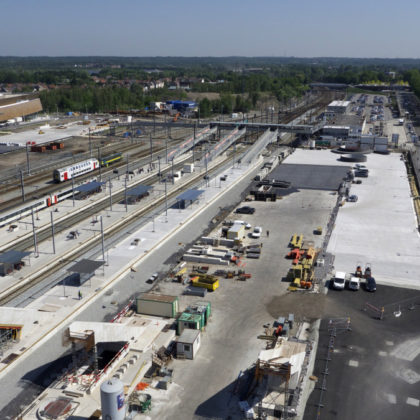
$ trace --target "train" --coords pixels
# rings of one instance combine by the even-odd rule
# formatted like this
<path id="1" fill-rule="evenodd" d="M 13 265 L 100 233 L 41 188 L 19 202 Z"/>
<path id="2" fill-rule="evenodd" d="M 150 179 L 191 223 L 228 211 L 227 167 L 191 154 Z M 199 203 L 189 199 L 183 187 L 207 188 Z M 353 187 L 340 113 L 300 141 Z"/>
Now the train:
<path id="1" fill-rule="evenodd" d="M 53 178 L 55 182 L 62 182 L 85 174 L 95 170 L 99 168 L 99 161 L 96 159 L 88 159 L 88 160 L 75 163 L 73 165 L 58 169 L 53 170 Z"/>
<path id="2" fill-rule="evenodd" d="M 53 194 L 48 195 L 31 204 L 27 204 L 20 208 L 12 210 L 11 213 L 4 215 L 0 216 L 0 227 L 3 227 L 13 222 L 18 220 L 31 214 L 33 209 L 34 213 L 45 208 L 53 206 L 59 202 L 73 196 L 73 190 L 69 189 Z M 80 193 L 78 191 L 74 191 L 75 196 Z"/>
<path id="3" fill-rule="evenodd" d="M 121 160 L 122 159 L 122 155 L 121 153 L 117 153 L 100 159 L 100 163 L 102 167 L 107 167 L 111 164 L 115 163 Z"/>
<path id="4" fill-rule="evenodd" d="M 103 158 L 101 158 L 99 162 L 97 159 L 89 159 L 85 161 L 78 162 L 70 166 L 54 170 L 53 173 L 53 178 L 55 182 L 63 182 L 68 180 L 85 174 L 95 170 L 99 168 L 99 164 L 102 167 L 107 167 L 111 164 L 118 162 L 122 159 L 122 153 L 117 153 Z"/>

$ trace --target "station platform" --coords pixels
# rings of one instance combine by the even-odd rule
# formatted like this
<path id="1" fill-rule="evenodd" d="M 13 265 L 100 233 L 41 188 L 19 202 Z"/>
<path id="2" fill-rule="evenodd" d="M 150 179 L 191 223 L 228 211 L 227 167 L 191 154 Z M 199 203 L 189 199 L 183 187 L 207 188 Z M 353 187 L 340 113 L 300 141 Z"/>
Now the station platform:
<path id="1" fill-rule="evenodd" d="M 139 266 L 145 258 L 153 252 L 176 232 L 192 222 L 209 204 L 216 201 L 242 179 L 257 168 L 263 162 L 261 157 L 248 165 L 228 167 L 223 173 L 228 175 L 223 185 L 217 175 L 205 182 L 201 177 L 199 188 L 204 191 L 197 201 L 185 209 L 168 208 L 166 216 L 165 211 L 152 217 L 138 230 L 128 231 L 125 238 L 119 243 L 106 251 L 106 264 L 81 287 L 60 284 L 51 288 L 23 308 L 0 307 L 0 317 L 3 323 L 19 323 L 23 325 L 20 341 L 5 349 L 2 360 L 13 354 L 13 359 L 8 364 L 0 363 L 0 379 L 13 367 L 15 361 L 27 357 L 52 335 L 69 323 L 88 305 L 113 288 L 118 287 L 118 283 L 131 271 L 141 270 Z M 54 264 L 68 252 L 79 247 L 81 241 L 93 240 L 100 244 L 102 239 L 96 222 L 86 221 L 76 228 L 81 234 L 77 240 L 68 240 L 65 232 L 56 237 L 56 255 L 52 254 L 51 240 L 41 244 L 39 258 L 31 258 L 31 264 L 24 268 L 21 275 L 27 278 L 37 273 L 47 264 Z M 131 212 L 125 213 L 125 204 L 115 204 L 112 211 L 107 210 L 98 215 L 103 217 L 104 229 L 114 224 L 128 222 Z M 152 195 L 133 208 L 132 212 L 138 211 L 141 206 L 151 205 L 153 199 L 164 194 L 162 183 Z M 0 281 L 3 290 L 11 285 L 10 279 L 5 278 Z M 77 296 L 80 290 L 82 294 L 82 300 Z M 212 163 L 216 165 L 221 162 L 217 159 Z M 185 176 L 186 183 L 191 173 Z M 14 278 L 15 283 L 20 279 Z M 69 211 L 73 211 L 72 206 Z"/>

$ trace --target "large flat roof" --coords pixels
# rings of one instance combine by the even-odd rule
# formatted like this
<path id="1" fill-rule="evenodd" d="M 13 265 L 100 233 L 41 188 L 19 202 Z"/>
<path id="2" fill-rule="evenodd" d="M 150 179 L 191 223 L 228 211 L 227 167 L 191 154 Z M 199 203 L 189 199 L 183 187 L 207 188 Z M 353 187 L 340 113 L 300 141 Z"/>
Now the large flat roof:
<path id="1" fill-rule="evenodd" d="M 67 272 L 75 272 L 83 274 L 90 274 L 94 273 L 97 269 L 103 265 L 104 265 L 104 261 L 97 261 L 85 259 L 82 259 L 82 260 L 78 262 L 68 269 L 67 268 Z"/>
<path id="2" fill-rule="evenodd" d="M 188 201 L 193 201 L 197 199 L 204 191 L 204 190 L 189 189 L 178 196 L 175 198 L 179 201 L 185 200 Z"/>
<path id="3" fill-rule="evenodd" d="M 0 263 L 4 263 L 15 264 L 19 262 L 25 257 L 31 254 L 31 252 L 25 252 L 14 250 L 10 250 L 0 254 Z"/>
<path id="4" fill-rule="evenodd" d="M 39 98 L 31 100 L 26 100 L 19 102 L 11 104 L 0 106 L 0 121 L 6 121 L 17 117 L 21 117 L 29 115 L 34 114 L 43 110 L 41 102 Z"/>
<path id="5" fill-rule="evenodd" d="M 176 296 L 165 295 L 148 293 L 141 293 L 137 298 L 137 300 L 155 301 L 157 302 L 172 303 L 177 300 L 178 300 L 178 297 Z"/>
<path id="6" fill-rule="evenodd" d="M 369 171 L 369 178 L 363 178 L 362 184 L 352 184 L 350 193 L 358 196 L 357 203 L 345 203 L 339 210 L 327 251 L 335 255 L 334 266 L 336 270 L 352 273 L 360 263 L 363 267 L 369 262 L 372 267 L 372 274 L 378 282 L 398 286 L 420 288 L 420 244 L 416 218 L 406 168 L 398 153 L 392 153 L 388 155 L 369 154 L 365 164 Z M 298 149 L 286 159 L 286 163 L 300 163 L 345 166 L 349 164 L 337 159 L 337 155 L 328 151 L 317 150 L 305 151 Z"/>

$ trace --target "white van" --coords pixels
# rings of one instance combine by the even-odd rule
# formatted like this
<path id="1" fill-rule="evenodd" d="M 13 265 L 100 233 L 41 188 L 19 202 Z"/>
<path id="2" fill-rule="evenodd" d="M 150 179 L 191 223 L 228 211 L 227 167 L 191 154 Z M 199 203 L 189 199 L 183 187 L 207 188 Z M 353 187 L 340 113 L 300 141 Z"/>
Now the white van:
<path id="1" fill-rule="evenodd" d="M 332 280 L 333 284 L 333 288 L 339 290 L 344 290 L 345 287 L 346 273 L 344 272 L 337 271 L 335 275 Z"/>

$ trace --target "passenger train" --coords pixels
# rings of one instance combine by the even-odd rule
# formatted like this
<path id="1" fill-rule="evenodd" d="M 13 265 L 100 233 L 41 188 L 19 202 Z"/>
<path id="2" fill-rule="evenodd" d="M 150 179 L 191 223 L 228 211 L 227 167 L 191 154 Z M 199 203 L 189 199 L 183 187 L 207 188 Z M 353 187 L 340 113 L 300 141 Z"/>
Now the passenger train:
<path id="1" fill-rule="evenodd" d="M 72 188 L 68 190 L 62 191 L 55 194 L 51 194 L 36 201 L 31 204 L 27 204 L 21 208 L 12 210 L 11 213 L 0 216 L 0 227 L 4 227 L 8 224 L 18 220 L 31 214 L 33 210 L 36 214 L 36 212 L 45 208 L 50 207 L 57 203 L 66 199 L 73 196 Z M 80 192 L 74 191 L 75 196 Z"/>
<path id="2" fill-rule="evenodd" d="M 53 170 L 53 178 L 55 182 L 62 182 L 82 175 L 95 170 L 99 168 L 99 161 L 96 159 L 87 159 L 89 160 L 79 162 L 69 166 L 59 169 Z"/>

